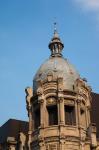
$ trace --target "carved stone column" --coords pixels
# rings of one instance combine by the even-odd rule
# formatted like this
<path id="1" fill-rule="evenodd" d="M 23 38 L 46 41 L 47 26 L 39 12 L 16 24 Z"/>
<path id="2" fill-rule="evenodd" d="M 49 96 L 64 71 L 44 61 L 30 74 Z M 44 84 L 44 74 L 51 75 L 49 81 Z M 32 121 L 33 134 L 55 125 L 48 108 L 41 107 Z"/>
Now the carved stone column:
<path id="1" fill-rule="evenodd" d="M 80 139 L 81 140 L 81 119 L 80 121 L 81 117 L 80 112 L 81 102 L 78 98 L 77 101 L 77 109 L 78 115 L 77 113 L 78 120 L 78 124 L 79 136 Z M 79 140 L 79 150 L 82 150 L 82 146 L 81 141 L 80 142 Z"/>
<path id="2" fill-rule="evenodd" d="M 39 82 L 39 86 L 37 90 L 38 100 L 39 105 L 40 103 L 40 127 L 43 128 L 44 128 L 45 122 L 45 101 L 44 103 L 45 98 L 43 92 L 43 90 L 42 85 L 40 80 Z"/>
<path id="3" fill-rule="evenodd" d="M 80 144 L 81 147 L 81 150 L 85 150 L 85 143 L 81 142 L 81 146 Z"/>
<path id="4" fill-rule="evenodd" d="M 85 111 L 86 123 L 86 128 L 90 127 L 89 126 L 89 122 L 88 115 L 88 110 L 86 105 Z"/>
<path id="5" fill-rule="evenodd" d="M 75 102 L 75 109 L 76 121 L 76 126 L 78 126 L 78 110 L 77 103 L 77 99 Z"/>
<path id="6" fill-rule="evenodd" d="M 34 129 L 33 127 L 34 127 L 33 122 L 33 118 L 32 114 L 33 116 L 32 112 L 32 108 L 31 99 L 33 96 L 33 92 L 32 88 L 29 87 L 25 89 L 26 95 L 26 100 L 28 113 L 29 121 L 29 129 L 28 133 L 29 137 L 28 144 L 29 150 L 31 150 L 30 145 L 30 144 L 32 140 L 32 133 Z"/>
<path id="7" fill-rule="evenodd" d="M 88 117 L 87 115 L 88 119 L 88 120 L 89 125 L 91 121 L 90 116 L 90 107 L 87 107 L 87 113 Z"/>
<path id="8" fill-rule="evenodd" d="M 58 90 L 58 101 L 59 103 L 58 108 L 59 110 L 58 109 L 59 115 L 59 124 L 64 124 L 65 123 L 64 120 L 65 116 L 64 118 L 64 104 L 63 91 L 63 78 L 59 77 L 58 80 L 58 86 L 57 84 L 58 88 L 57 86 Z"/>
<path id="9" fill-rule="evenodd" d="M 87 129 L 89 127 L 90 123 L 90 108 L 91 110 L 90 102 L 90 98 L 88 94 L 86 104 L 86 119 Z"/>
<path id="10" fill-rule="evenodd" d="M 30 106 L 28 107 L 29 119 L 29 129 L 28 133 L 29 137 L 28 144 L 29 150 L 31 150 L 31 146 L 30 145 L 32 141 L 32 133 L 34 129 L 33 122 L 32 111 L 32 107 Z"/>
<path id="11" fill-rule="evenodd" d="M 80 104 L 81 102 L 78 98 L 77 101 L 77 109 L 78 115 L 77 113 L 78 121 L 78 127 L 82 126 L 81 125 L 81 123 L 80 118 L 81 120 L 80 111 Z"/>
<path id="12" fill-rule="evenodd" d="M 45 120 L 45 115 L 44 111 L 45 113 L 44 102 L 44 98 L 45 97 L 42 96 L 38 97 L 38 101 L 40 105 L 40 127 L 43 128 L 44 128 Z"/>
<path id="13" fill-rule="evenodd" d="M 60 124 L 65 124 L 64 117 L 65 119 L 64 114 L 64 98 L 60 97 L 58 98 L 59 102 L 59 112 Z"/>

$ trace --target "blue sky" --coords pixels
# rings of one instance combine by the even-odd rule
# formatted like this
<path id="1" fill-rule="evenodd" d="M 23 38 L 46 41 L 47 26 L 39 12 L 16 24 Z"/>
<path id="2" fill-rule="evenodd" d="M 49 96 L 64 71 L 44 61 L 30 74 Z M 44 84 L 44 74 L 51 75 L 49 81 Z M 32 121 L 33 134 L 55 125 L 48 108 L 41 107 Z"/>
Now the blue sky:
<path id="1" fill-rule="evenodd" d="M 39 67 L 50 54 L 50 50 L 48 48 L 48 44 L 53 34 L 53 24 L 56 19 L 59 34 L 63 42 L 65 47 L 63 51 L 64 57 L 68 58 L 71 63 L 74 64 L 81 75 L 81 77 L 86 77 L 90 86 L 92 87 L 93 91 L 99 93 L 99 70 L 98 72 L 99 64 L 99 4 L 98 0 L 51 0 L 15 0 L 1 0 L 0 3 L 0 72 L 1 70 L 0 77 L 0 125 L 1 125 L 10 118 L 14 118 L 18 119 L 27 120 L 27 116 L 25 98 L 25 94 L 24 89 L 28 86 L 32 86 L 33 81 L 33 77 Z"/>

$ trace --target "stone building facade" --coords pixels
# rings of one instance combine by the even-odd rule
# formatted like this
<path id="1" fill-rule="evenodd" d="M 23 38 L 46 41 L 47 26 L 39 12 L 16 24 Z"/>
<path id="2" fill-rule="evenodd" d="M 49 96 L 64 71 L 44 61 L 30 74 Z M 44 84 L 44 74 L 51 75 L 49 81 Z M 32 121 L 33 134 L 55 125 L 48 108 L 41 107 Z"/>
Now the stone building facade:
<path id="1" fill-rule="evenodd" d="M 64 45 L 60 39 L 56 29 L 55 29 L 53 38 L 49 44 L 49 48 L 51 51 L 51 56 L 41 65 L 36 74 L 33 80 L 33 88 L 29 87 L 25 89 L 26 95 L 27 112 L 28 112 L 29 121 L 28 123 L 19 121 L 15 121 L 15 125 L 9 124 L 9 121 L 0 128 L 0 142 L 1 150 L 99 150 L 99 144 L 98 140 L 99 134 L 99 122 L 97 116 L 99 112 L 97 106 L 95 106 L 99 104 L 99 94 L 96 95 L 92 93 L 90 86 L 88 86 L 86 79 L 82 79 L 79 74 L 74 67 L 68 60 L 63 57 L 62 52 Z M 13 125 L 14 130 L 9 131 L 9 126 L 12 128 Z M 97 111 L 91 112 L 97 107 Z M 96 129 L 96 125 L 92 122 L 97 123 L 97 131 Z M 92 105 L 94 107 L 92 110 Z M 96 118 L 96 120 L 93 119 Z M 19 123 L 20 122 L 20 126 Z"/>
<path id="2" fill-rule="evenodd" d="M 94 123 L 92 125 L 90 115 L 92 98 L 91 95 L 91 88 L 87 84 L 86 79 L 82 79 L 79 74 L 71 64 L 62 55 L 62 50 L 64 46 L 60 39 L 56 30 L 55 29 L 54 35 L 49 44 L 49 49 L 51 50 L 51 54 L 50 58 L 43 63 L 37 72 L 34 78 L 33 83 L 33 88 L 26 88 L 26 95 L 27 107 L 29 119 L 29 149 L 32 150 L 88 150 L 98 150 L 98 144 L 96 136 L 96 127 Z"/>

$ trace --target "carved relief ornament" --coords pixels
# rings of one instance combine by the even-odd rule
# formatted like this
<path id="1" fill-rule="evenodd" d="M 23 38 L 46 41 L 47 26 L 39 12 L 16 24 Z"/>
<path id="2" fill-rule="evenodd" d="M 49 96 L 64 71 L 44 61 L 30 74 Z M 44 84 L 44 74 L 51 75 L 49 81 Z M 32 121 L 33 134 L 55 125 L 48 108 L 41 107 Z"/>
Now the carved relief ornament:
<path id="1" fill-rule="evenodd" d="M 31 99 L 33 96 L 33 89 L 31 87 L 27 87 L 25 90 L 26 94 L 26 99 L 27 107 L 31 107 Z"/>
<path id="2" fill-rule="evenodd" d="M 58 102 L 61 103 L 65 100 L 64 99 L 63 97 L 58 97 Z"/>

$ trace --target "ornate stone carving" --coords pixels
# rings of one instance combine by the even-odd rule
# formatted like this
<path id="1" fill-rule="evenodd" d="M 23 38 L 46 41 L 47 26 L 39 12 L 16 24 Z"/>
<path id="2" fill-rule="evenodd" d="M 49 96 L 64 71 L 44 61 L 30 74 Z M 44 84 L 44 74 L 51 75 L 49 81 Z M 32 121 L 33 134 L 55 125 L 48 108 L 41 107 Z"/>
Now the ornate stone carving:
<path id="1" fill-rule="evenodd" d="M 52 96 L 51 98 L 51 96 L 45 100 L 47 100 L 47 105 L 57 104 L 56 103 L 56 98 Z"/>
<path id="2" fill-rule="evenodd" d="M 44 102 L 44 97 L 42 96 L 38 98 L 38 103 L 43 104 Z"/>
<path id="3" fill-rule="evenodd" d="M 38 141 L 41 142 L 45 141 L 44 140 L 44 136 L 43 138 L 40 134 L 38 137 Z"/>
<path id="4" fill-rule="evenodd" d="M 77 103 L 80 105 L 81 104 L 81 100 L 79 99 L 77 99 Z M 77 98 L 79 98 L 78 96 Z"/>
<path id="5" fill-rule="evenodd" d="M 61 103 L 64 101 L 64 98 L 60 97 L 58 97 L 58 102 Z"/>
<path id="6" fill-rule="evenodd" d="M 64 99 L 65 106 L 66 105 L 73 105 L 74 107 L 75 101 L 74 100 Z"/>
<path id="7" fill-rule="evenodd" d="M 26 138 L 25 133 L 24 135 L 21 131 L 19 135 L 20 135 L 20 150 L 24 150 L 24 148 L 26 145 Z"/>
<path id="8" fill-rule="evenodd" d="M 64 91 L 63 90 L 63 78 L 62 77 L 58 77 L 58 92 Z"/>
<path id="9" fill-rule="evenodd" d="M 39 87 L 37 90 L 37 95 L 39 96 L 43 94 L 43 90 L 42 87 Z"/>
<path id="10" fill-rule="evenodd" d="M 15 146 L 14 145 L 10 145 L 9 150 L 16 150 Z"/>
<path id="11" fill-rule="evenodd" d="M 62 133 L 60 136 L 60 140 L 65 139 L 65 135 Z"/>
<path id="12" fill-rule="evenodd" d="M 31 99 L 33 95 L 33 89 L 31 87 L 27 87 L 25 90 L 26 94 L 26 101 L 29 107 L 30 105 L 31 107 Z"/>
<path id="13" fill-rule="evenodd" d="M 49 72 L 47 76 L 48 83 L 49 81 L 50 83 L 53 79 L 53 73 L 51 72 Z"/>
<path id="14" fill-rule="evenodd" d="M 38 99 L 38 103 L 42 104 L 43 102 L 44 104 L 44 99 L 43 88 L 40 86 L 37 90 Z"/>

